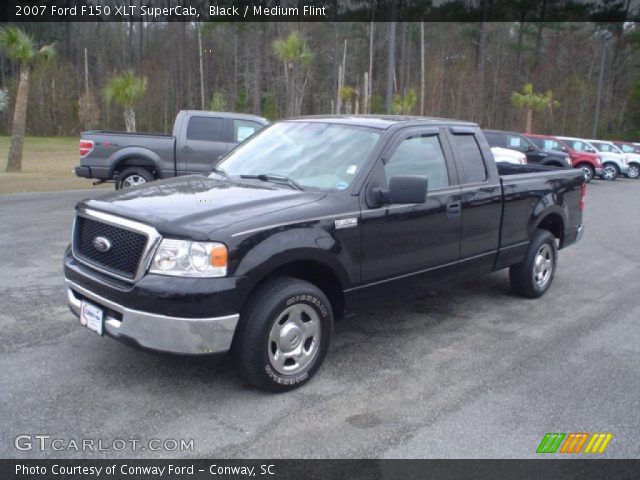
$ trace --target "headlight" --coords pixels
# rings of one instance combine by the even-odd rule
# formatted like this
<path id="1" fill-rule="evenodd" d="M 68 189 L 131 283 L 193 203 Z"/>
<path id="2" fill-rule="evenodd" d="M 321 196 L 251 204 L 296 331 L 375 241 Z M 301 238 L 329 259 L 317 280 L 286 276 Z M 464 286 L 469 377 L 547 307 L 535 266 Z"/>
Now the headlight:
<path id="1" fill-rule="evenodd" d="M 195 242 L 173 239 L 163 239 L 154 256 L 150 269 L 150 273 L 174 276 L 193 277 L 224 277 L 227 272 L 227 256 L 228 252 L 226 246 L 220 243 L 212 242 Z"/>

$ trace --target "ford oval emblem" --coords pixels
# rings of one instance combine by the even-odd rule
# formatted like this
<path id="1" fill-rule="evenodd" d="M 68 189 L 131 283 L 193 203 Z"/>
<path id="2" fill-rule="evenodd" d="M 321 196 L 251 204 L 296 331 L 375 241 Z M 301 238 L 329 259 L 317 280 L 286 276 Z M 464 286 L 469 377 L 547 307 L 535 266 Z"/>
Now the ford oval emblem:
<path id="1" fill-rule="evenodd" d="M 104 237 L 98 236 L 100 237 L 96 237 L 92 240 L 92 244 L 95 249 L 100 252 L 104 253 L 110 250 L 111 248 L 111 244 L 110 240 Z"/>

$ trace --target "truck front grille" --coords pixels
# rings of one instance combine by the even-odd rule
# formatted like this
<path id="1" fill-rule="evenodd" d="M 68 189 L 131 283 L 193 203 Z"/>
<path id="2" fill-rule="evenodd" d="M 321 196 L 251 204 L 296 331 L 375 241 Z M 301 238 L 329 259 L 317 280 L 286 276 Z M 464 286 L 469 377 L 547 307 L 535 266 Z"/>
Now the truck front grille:
<path id="1" fill-rule="evenodd" d="M 73 238 L 73 252 L 78 259 L 95 267 L 125 278 L 133 280 L 135 277 L 148 240 L 146 235 L 81 216 L 77 216 Z M 110 248 L 105 251 L 100 251 L 94 244 L 94 240 L 98 237 L 102 237 L 108 241 Z"/>

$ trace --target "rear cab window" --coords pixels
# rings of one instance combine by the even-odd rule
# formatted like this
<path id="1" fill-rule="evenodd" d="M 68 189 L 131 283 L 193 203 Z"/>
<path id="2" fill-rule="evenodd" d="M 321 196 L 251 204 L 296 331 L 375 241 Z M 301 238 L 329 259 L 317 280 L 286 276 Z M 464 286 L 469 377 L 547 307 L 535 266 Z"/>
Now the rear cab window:
<path id="1" fill-rule="evenodd" d="M 459 168 L 462 176 L 461 180 L 461 184 L 478 183 L 484 182 L 487 178 L 487 174 L 485 162 L 479 145 L 474 134 L 452 134 L 453 142 L 458 154 L 459 160 Z"/>

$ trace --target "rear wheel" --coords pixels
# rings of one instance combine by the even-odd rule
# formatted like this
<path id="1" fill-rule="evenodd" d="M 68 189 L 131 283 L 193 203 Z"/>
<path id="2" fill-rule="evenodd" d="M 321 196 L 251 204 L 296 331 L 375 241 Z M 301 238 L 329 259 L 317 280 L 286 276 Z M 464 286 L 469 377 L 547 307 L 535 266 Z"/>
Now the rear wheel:
<path id="1" fill-rule="evenodd" d="M 635 163 L 631 163 L 633 164 L 629 164 L 629 168 L 627 172 L 626 176 L 631 179 L 637 179 L 640 175 L 640 165 Z"/>
<path id="2" fill-rule="evenodd" d="M 308 282 L 293 278 L 276 278 L 263 285 L 255 294 L 242 314 L 232 349 L 235 362 L 240 374 L 249 384 L 268 391 L 283 392 L 297 388 L 307 382 L 317 371 L 323 362 L 329 348 L 333 327 L 333 315 L 330 303 L 324 293 L 314 285 Z"/>
<path id="3" fill-rule="evenodd" d="M 529 298 L 537 298 L 541 296 L 550 288 L 555 272 L 557 264 L 557 248 L 554 236 L 548 230 L 537 230 L 533 237 L 523 262 L 510 267 L 510 282 L 513 291 L 519 295 Z"/>
<path id="4" fill-rule="evenodd" d="M 120 189 L 145 184 L 154 180 L 154 175 L 150 171 L 143 167 L 130 167 L 125 169 L 118 175 L 118 179 L 116 183 L 116 189 Z"/>
<path id="5" fill-rule="evenodd" d="M 594 178 L 595 174 L 595 169 L 590 165 L 585 163 L 581 163 L 576 167 L 583 171 L 584 176 L 586 184 L 587 183 L 591 181 Z"/>
<path id="6" fill-rule="evenodd" d="M 618 168 L 614 163 L 606 163 L 603 166 L 602 180 L 612 181 L 616 179 L 619 173 Z"/>

